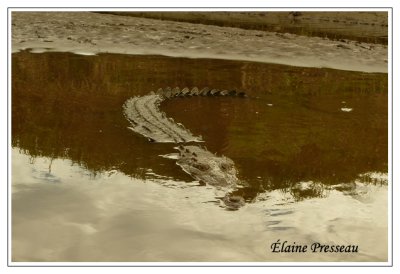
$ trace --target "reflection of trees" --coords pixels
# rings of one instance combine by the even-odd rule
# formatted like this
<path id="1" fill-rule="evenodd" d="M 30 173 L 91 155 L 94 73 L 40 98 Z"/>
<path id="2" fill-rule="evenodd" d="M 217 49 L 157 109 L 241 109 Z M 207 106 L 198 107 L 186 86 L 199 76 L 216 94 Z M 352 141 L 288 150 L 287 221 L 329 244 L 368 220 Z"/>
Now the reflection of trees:
<path id="1" fill-rule="evenodd" d="M 266 111 L 262 108 L 256 109 L 260 114 L 242 112 L 243 120 L 252 121 L 248 128 L 248 135 L 239 137 L 233 133 L 229 136 L 230 142 L 235 143 L 235 149 L 228 154 L 237 159 L 241 166 L 243 176 L 268 188 L 290 187 L 297 182 L 310 180 L 324 182 L 324 184 L 334 184 L 353 181 L 359 174 L 373 170 L 387 172 L 387 82 L 386 75 L 379 75 L 319 69 L 300 68 L 285 66 L 267 66 L 263 67 L 256 63 L 244 63 L 242 67 L 241 82 L 243 89 L 252 91 L 257 86 L 258 92 L 254 94 L 267 93 L 265 104 L 273 101 L 277 106 Z M 337 111 L 343 98 L 347 98 L 358 112 L 349 117 Z M 234 130 L 241 125 L 233 123 L 229 129 Z M 253 155 L 246 158 L 242 155 Z M 265 178 L 258 181 L 258 177 Z"/>
<path id="2" fill-rule="evenodd" d="M 256 90 L 260 92 L 267 93 L 287 95 L 308 95 L 331 94 L 356 94 L 387 93 L 387 75 L 374 76 L 368 73 L 362 73 L 336 70 L 305 68 L 294 67 L 281 65 L 263 65 L 258 63 L 242 62 L 241 69 L 241 86 L 244 90 L 249 91 Z"/>
<path id="3" fill-rule="evenodd" d="M 98 57 L 84 57 L 71 54 L 51 53 L 36 55 L 23 52 L 13 55 L 12 104 L 12 145 L 17 146 L 33 156 L 68 157 L 94 171 L 116 168 L 130 175 L 142 174 L 144 169 L 152 168 L 165 175 L 185 175 L 176 168 L 173 161 L 164 161 L 156 155 L 172 152 L 173 145 L 159 144 L 151 144 L 150 150 L 148 140 L 127 130 L 128 124 L 122 114 L 122 105 L 126 99 L 134 95 L 145 94 L 160 87 L 173 86 L 205 86 L 204 82 L 213 87 L 222 88 L 224 84 L 219 77 L 229 75 L 227 67 L 221 68 L 219 75 L 207 69 L 210 60 L 192 61 L 188 64 L 181 59 L 172 59 L 164 57 L 142 56 L 137 57 L 120 55 L 102 55 Z M 181 118 L 188 128 L 195 127 L 201 118 L 199 114 L 204 106 L 204 99 L 192 100 L 199 108 L 194 112 L 182 113 L 182 109 L 188 109 L 186 99 L 177 99 L 176 105 L 166 104 L 168 116 Z M 225 129 L 230 119 L 224 119 L 218 110 L 222 103 L 217 102 L 213 105 L 217 110 L 204 110 L 212 114 L 217 123 L 219 137 L 214 139 L 223 142 Z M 215 129 L 203 134 L 209 139 L 214 137 Z M 201 125 L 206 126 L 210 121 L 203 121 Z"/>
<path id="4" fill-rule="evenodd" d="M 333 116 L 329 113 L 310 112 L 301 109 L 293 110 L 287 109 L 279 110 L 279 105 L 272 111 L 265 112 L 264 116 L 250 125 L 247 129 L 249 134 L 239 139 L 235 134 L 230 134 L 229 141 L 235 144 L 235 149 L 228 154 L 241 164 L 242 176 L 257 181 L 257 177 L 266 178 L 262 183 L 271 188 L 289 187 L 294 183 L 301 181 L 319 181 L 325 184 L 335 184 L 353 181 L 360 174 L 370 171 L 376 171 L 387 172 L 387 157 L 388 153 L 387 132 L 387 115 L 385 106 L 380 106 L 380 102 L 387 102 L 387 96 L 378 96 L 377 102 L 364 103 L 364 110 L 359 107 L 357 116 L 350 117 L 339 113 Z M 301 123 L 304 117 L 308 119 L 305 127 Z M 234 128 L 238 125 L 233 123 L 230 129 Z"/>
<path id="5" fill-rule="evenodd" d="M 183 124 L 192 131 L 203 136 L 210 151 L 223 153 L 232 158 L 241 169 L 240 176 L 248 182 L 250 186 L 240 191 L 246 196 L 253 196 L 264 189 L 283 188 L 301 180 L 311 180 L 332 183 L 353 180 L 358 174 L 372 170 L 385 171 L 387 167 L 387 76 L 320 69 L 300 68 L 276 65 L 217 60 L 172 58 L 153 56 L 131 56 L 119 55 L 81 56 L 60 53 L 30 54 L 24 52 L 12 55 L 12 145 L 21 149 L 33 156 L 61 157 L 70 159 L 95 172 L 100 170 L 117 169 L 129 175 L 140 176 L 150 167 L 156 173 L 181 179 L 189 179 L 173 162 L 157 156 L 161 154 L 172 153 L 172 144 L 150 144 L 146 139 L 127 130 L 128 123 L 122 115 L 122 105 L 126 99 L 136 94 L 145 94 L 160 87 L 173 86 L 207 86 L 222 89 L 237 89 L 246 90 L 251 98 L 268 95 L 291 100 L 302 106 L 301 110 L 291 107 L 254 119 L 250 112 L 259 106 L 251 100 L 232 101 L 215 98 L 204 103 L 204 98 L 185 98 L 165 102 L 161 107 L 167 114 Z M 357 121 L 340 121 L 322 110 L 329 109 L 329 94 L 344 94 L 358 97 L 368 93 L 368 109 L 364 109 Z M 311 120 L 307 127 L 285 127 L 293 117 L 308 116 Z M 228 109 L 229 116 L 224 116 L 223 108 Z M 308 109 L 317 105 L 322 109 Z M 314 118 L 307 111 L 318 114 Z"/>

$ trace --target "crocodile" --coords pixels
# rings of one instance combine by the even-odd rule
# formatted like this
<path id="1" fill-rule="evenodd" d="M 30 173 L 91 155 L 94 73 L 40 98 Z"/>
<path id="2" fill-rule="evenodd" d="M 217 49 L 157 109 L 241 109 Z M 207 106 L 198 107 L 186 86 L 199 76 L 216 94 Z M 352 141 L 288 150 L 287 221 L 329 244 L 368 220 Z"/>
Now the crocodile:
<path id="1" fill-rule="evenodd" d="M 158 89 L 157 92 L 150 92 L 150 94 L 143 96 L 136 96 L 131 98 L 126 101 L 123 107 L 125 116 L 132 126 L 130 129 L 146 137 L 152 142 L 165 143 L 176 143 L 199 142 L 203 141 L 201 136 L 195 136 L 181 124 L 177 123 L 176 124 L 172 118 L 167 118 L 164 112 L 160 111 L 158 107 L 162 101 L 176 97 L 191 96 L 235 96 L 244 97 L 246 96 L 244 92 L 238 92 L 234 90 L 221 90 L 206 88 L 200 90 L 196 87 L 190 90 L 188 88 L 180 89 L 178 87 L 174 88 Z"/>
<path id="2" fill-rule="evenodd" d="M 232 160 L 225 156 L 218 156 L 210 152 L 206 148 L 202 148 L 198 146 L 182 146 L 176 147 L 179 151 L 178 159 L 176 163 L 187 173 L 197 180 L 198 180 L 218 188 L 225 187 L 235 187 L 239 181 L 237 177 L 237 171 Z"/>
<path id="3" fill-rule="evenodd" d="M 132 97 L 126 101 L 123 107 L 125 117 L 131 124 L 131 130 L 147 138 L 150 142 L 165 143 L 174 143 L 181 144 L 176 148 L 179 152 L 166 155 L 163 157 L 177 159 L 176 163 L 185 172 L 198 181 L 212 186 L 219 190 L 223 189 L 226 195 L 221 199 L 227 209 L 237 209 L 244 205 L 244 199 L 231 193 L 237 188 L 240 181 L 237 177 L 238 172 L 232 160 L 225 156 L 218 156 L 210 152 L 204 147 L 196 145 L 182 145 L 182 143 L 195 143 L 204 142 L 201 136 L 196 136 L 187 129 L 181 124 L 176 122 L 159 109 L 159 105 L 165 100 L 185 96 L 231 96 L 246 97 L 245 93 L 241 91 L 229 90 L 220 90 L 207 88 L 199 89 L 197 87 L 180 89 L 178 87 L 174 88 L 159 89 L 155 92 L 150 92 L 148 95 Z"/>

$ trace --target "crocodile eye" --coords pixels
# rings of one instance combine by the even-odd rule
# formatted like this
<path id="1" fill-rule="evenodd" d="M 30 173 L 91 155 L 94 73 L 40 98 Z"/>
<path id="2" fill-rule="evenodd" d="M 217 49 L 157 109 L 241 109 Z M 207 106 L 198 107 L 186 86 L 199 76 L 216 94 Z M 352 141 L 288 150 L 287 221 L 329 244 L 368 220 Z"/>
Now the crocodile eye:
<path id="1" fill-rule="evenodd" d="M 201 171 L 205 171 L 209 169 L 210 168 L 209 165 L 200 163 L 193 163 L 193 165 L 192 166 Z"/>
<path id="2" fill-rule="evenodd" d="M 225 171 L 230 169 L 231 167 L 232 166 L 226 163 L 221 163 L 220 166 L 221 170 Z"/>

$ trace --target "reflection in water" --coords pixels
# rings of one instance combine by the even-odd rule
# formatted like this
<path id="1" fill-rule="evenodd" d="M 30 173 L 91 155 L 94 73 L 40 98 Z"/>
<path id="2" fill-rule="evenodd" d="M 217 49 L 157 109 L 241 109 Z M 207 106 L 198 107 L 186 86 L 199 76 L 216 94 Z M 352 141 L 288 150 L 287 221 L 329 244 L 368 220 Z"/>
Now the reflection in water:
<path id="1" fill-rule="evenodd" d="M 173 152 L 170 144 L 149 144 L 146 139 L 127 130 L 128 123 L 122 115 L 122 104 L 131 96 L 144 94 L 164 86 L 207 86 L 223 89 L 238 89 L 246 91 L 250 97 L 244 100 L 236 98 L 181 98 L 164 102 L 161 109 L 196 135 L 202 135 L 208 150 L 231 157 L 239 169 L 239 177 L 248 184 L 243 194 L 249 198 L 254 197 L 260 191 L 284 188 L 301 181 L 321 182 L 326 185 L 352 181 L 360 174 L 371 171 L 387 172 L 387 74 L 370 74 L 324 69 L 302 68 L 234 61 L 174 58 L 154 56 L 127 56 L 119 55 L 81 56 L 65 53 L 30 54 L 26 51 L 13 55 L 12 102 L 12 146 L 21 148 L 33 157 L 44 156 L 55 158 L 68 158 L 95 173 L 115 169 L 133 177 L 145 178 L 147 170 L 151 169 L 153 173 L 190 182 L 189 177 L 176 167 L 174 163 L 157 156 Z M 351 107 L 354 111 L 346 113 L 340 110 L 344 107 Z"/>
<path id="2" fill-rule="evenodd" d="M 376 174 L 387 175 L 388 136 L 387 75 L 220 60 L 172 58 L 156 56 L 129 56 L 104 54 L 97 56 L 81 56 L 65 53 L 36 54 L 21 52 L 12 56 L 12 91 L 13 201 L 13 260 L 22 261 L 298 261 L 387 260 L 387 224 L 386 215 L 387 178 L 381 184 L 375 183 Z M 127 129 L 129 125 L 122 113 L 122 105 L 128 98 L 167 86 L 195 86 L 245 90 L 249 98 L 181 98 L 164 102 L 161 109 L 196 135 L 202 135 L 209 151 L 226 155 L 234 161 L 244 186 L 236 193 L 253 202 L 236 212 L 227 212 L 217 207 L 214 190 L 200 186 L 170 160 L 158 156 L 173 153 L 173 145 L 152 143 Z M 315 241 L 363 245 L 362 252 L 353 256 L 336 254 L 330 257 L 319 254 L 274 255 L 265 248 L 278 238 L 308 243 Z M 32 238 L 32 233 L 45 236 Z"/>
<path id="3" fill-rule="evenodd" d="M 50 158 L 37 157 L 30 165 L 29 156 L 20 153 L 17 148 L 12 150 L 13 171 L 12 220 L 12 261 L 117 261 L 192 261 L 196 262 L 245 261 L 273 262 L 280 261 L 387 261 L 387 216 L 381 212 L 387 212 L 387 187 L 359 183 L 362 191 L 354 191 L 352 195 L 346 195 L 333 189 L 325 199 L 305 199 L 295 203 L 289 194 L 276 190 L 260 194 L 256 201 L 235 212 L 222 210 L 209 202 L 215 198 L 213 189 L 175 181 L 166 187 L 153 182 L 132 178 L 117 172 L 98 172 L 94 177 L 84 169 L 68 160 L 54 159 L 51 172 L 61 183 L 46 181 L 34 176 L 49 172 Z M 319 242 L 329 244 L 359 244 L 360 253 L 355 254 L 325 253 L 287 254 L 272 253 L 268 247 L 279 239 L 304 244 Z"/>

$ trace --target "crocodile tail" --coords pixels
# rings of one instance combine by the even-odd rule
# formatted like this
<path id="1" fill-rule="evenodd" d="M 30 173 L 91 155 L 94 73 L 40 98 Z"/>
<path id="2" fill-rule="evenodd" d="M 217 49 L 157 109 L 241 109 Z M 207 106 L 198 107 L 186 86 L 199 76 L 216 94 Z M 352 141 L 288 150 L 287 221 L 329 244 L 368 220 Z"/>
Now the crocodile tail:
<path id="1" fill-rule="evenodd" d="M 195 136 L 187 129 L 182 125 L 176 123 L 172 118 L 168 118 L 159 108 L 160 103 L 173 91 L 168 89 L 163 95 L 155 94 L 140 96 L 136 96 L 129 99 L 124 103 L 123 107 L 124 115 L 131 124 L 130 129 L 154 142 L 170 143 L 193 142 L 202 142 L 201 137 Z"/>
<path id="2" fill-rule="evenodd" d="M 154 94 L 152 91 L 152 95 L 153 94 L 159 95 L 163 97 L 163 99 L 169 99 L 177 97 L 181 97 L 202 96 L 222 96 L 247 97 L 247 96 L 244 91 L 230 90 L 225 90 L 213 89 L 206 87 L 200 89 L 197 87 L 192 87 L 194 88 L 190 89 L 187 87 L 181 89 L 178 87 L 172 88 L 168 87 L 164 89 L 160 88 Z"/>

